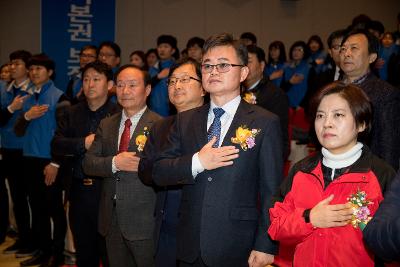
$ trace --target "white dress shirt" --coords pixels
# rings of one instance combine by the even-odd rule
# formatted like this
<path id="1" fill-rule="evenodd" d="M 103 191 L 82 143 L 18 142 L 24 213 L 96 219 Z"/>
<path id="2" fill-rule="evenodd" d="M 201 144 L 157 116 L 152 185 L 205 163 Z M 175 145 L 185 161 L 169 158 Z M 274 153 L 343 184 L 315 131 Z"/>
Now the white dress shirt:
<path id="1" fill-rule="evenodd" d="M 233 119 L 241 100 L 241 96 L 239 95 L 221 107 L 225 112 L 220 118 L 221 122 L 221 132 L 218 147 L 220 147 L 231 124 Z M 199 152 L 198 152 L 193 155 L 192 160 L 192 174 L 195 178 L 197 175 L 205 170 L 200 161 L 198 156 Z M 210 127 L 215 117 L 213 110 L 215 108 L 219 108 L 216 104 L 211 101 L 210 108 L 208 113 L 207 124 L 207 130 Z"/>

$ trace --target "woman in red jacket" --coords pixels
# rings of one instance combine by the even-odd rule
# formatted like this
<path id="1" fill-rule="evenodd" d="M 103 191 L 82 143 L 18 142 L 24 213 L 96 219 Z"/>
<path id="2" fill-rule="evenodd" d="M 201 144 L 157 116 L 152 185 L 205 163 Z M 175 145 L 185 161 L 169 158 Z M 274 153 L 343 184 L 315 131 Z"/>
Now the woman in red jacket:
<path id="1" fill-rule="evenodd" d="M 314 99 L 315 129 L 317 137 L 322 147 L 321 152 L 300 161 L 291 170 L 288 177 L 281 186 L 280 193 L 274 206 L 270 211 L 271 225 L 268 230 L 268 234 L 275 240 L 280 242 L 279 254 L 276 258 L 275 263 L 280 266 L 360 266 L 365 267 L 374 266 L 374 256 L 364 245 L 362 238 L 362 230 L 374 214 L 383 198 L 383 193 L 395 174 L 394 170 L 385 162 L 372 154 L 369 149 L 357 140 L 370 131 L 372 114 L 370 102 L 361 89 L 355 85 L 345 85 L 341 83 L 332 83 L 321 90 Z"/>

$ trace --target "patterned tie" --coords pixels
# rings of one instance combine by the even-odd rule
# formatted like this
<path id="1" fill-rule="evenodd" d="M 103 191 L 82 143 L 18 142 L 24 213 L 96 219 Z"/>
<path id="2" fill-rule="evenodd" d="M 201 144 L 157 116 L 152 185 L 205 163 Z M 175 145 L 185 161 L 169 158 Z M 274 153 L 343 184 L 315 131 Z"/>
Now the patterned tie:
<path id="1" fill-rule="evenodd" d="M 220 120 L 221 116 L 226 112 L 221 108 L 214 108 L 213 110 L 215 117 L 213 121 L 208 130 L 208 141 L 210 141 L 214 135 L 217 139 L 213 146 L 215 148 L 219 146 L 219 142 L 221 131 L 221 122 Z"/>
<path id="2" fill-rule="evenodd" d="M 122 134 L 120 139 L 119 152 L 119 153 L 127 151 L 128 149 L 130 138 L 130 128 L 132 124 L 131 120 L 128 118 L 125 122 L 125 126 Z"/>

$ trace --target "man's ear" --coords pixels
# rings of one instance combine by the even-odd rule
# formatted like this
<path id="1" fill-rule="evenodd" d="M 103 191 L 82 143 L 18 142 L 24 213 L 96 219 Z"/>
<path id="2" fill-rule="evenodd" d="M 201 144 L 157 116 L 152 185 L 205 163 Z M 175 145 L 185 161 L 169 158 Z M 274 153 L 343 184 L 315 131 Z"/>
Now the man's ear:
<path id="1" fill-rule="evenodd" d="M 109 80 L 107 84 L 107 88 L 109 92 L 113 87 L 114 85 L 114 82 L 111 80 Z"/>
<path id="2" fill-rule="evenodd" d="M 145 87 L 146 97 L 148 97 L 150 95 L 151 91 L 151 84 L 149 84 Z"/>
<path id="3" fill-rule="evenodd" d="M 249 68 L 247 66 L 243 66 L 242 68 L 241 66 L 240 78 L 240 82 L 243 82 L 247 77 L 249 73 Z"/>
<path id="4" fill-rule="evenodd" d="M 369 56 L 369 64 L 372 64 L 377 58 L 377 53 L 371 53 Z"/>

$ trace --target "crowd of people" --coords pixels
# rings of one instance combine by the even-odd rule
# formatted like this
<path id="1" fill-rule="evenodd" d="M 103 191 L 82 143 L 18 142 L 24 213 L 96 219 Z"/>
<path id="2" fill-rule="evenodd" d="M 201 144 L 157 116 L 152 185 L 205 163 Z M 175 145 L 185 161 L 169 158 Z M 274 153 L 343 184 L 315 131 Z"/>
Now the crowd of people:
<path id="1" fill-rule="evenodd" d="M 20 266 L 53 267 L 63 265 L 67 228 L 72 231 L 77 267 L 115 266 L 169 267 L 176 266 L 381 266 L 400 263 L 400 172 L 396 176 L 400 160 L 400 32 L 387 32 L 381 23 L 360 14 L 347 29 L 339 29 L 329 34 L 326 51 L 320 36 L 312 35 L 307 42 L 297 41 L 290 46 L 287 60 L 285 45 L 280 41 L 272 41 L 266 53 L 257 43 L 257 37 L 251 32 L 243 33 L 237 41 L 228 33 L 212 35 L 205 40 L 199 37 L 190 38 L 185 48 L 180 54 L 175 36 L 162 35 L 157 38 L 157 47 L 146 52 L 138 50 L 129 55 L 129 64 L 121 66 L 121 49 L 115 42 L 105 41 L 98 46 L 86 45 L 80 51 L 80 72 L 72 75 L 66 88 L 58 88 L 52 79 L 55 74 L 55 62 L 44 53 L 34 55 L 24 50 L 14 50 L 1 68 L 0 99 L 1 154 L 0 193 L 0 243 L 4 242 L 9 228 L 8 195 L 5 184 L 7 179 L 16 223 L 17 240 L 2 252 L 25 258 Z M 293 142 L 308 144 L 315 151 L 287 169 Z"/>

